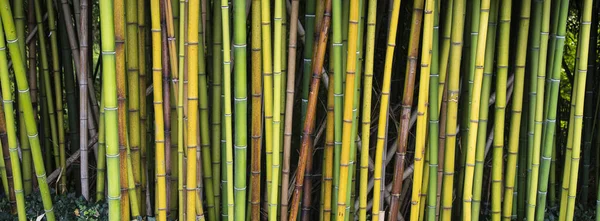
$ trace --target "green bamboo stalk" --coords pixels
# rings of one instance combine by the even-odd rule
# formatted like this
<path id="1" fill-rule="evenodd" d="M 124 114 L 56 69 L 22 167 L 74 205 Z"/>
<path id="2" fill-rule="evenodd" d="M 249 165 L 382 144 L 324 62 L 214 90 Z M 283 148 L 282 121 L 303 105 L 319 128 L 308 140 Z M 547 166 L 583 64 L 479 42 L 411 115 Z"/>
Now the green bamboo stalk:
<path id="1" fill-rule="evenodd" d="M 14 192 L 15 191 L 10 191 L 9 188 L 12 189 L 12 185 L 10 185 L 8 180 L 7 173 L 7 165 L 9 166 L 11 165 L 10 160 L 10 155 L 8 151 L 8 147 L 7 145 L 3 145 L 6 147 L 1 149 L 0 150 L 0 173 L 2 184 L 2 185 L 4 192 L 10 194 L 10 192 Z M 8 195 L 10 201 L 13 201 L 11 200 L 10 199 L 10 195 Z M 11 179 L 11 184 L 13 183 Z M 7 151 L 4 151 L 5 148 Z M 12 174 L 10 177 L 12 178 Z M 6 136 L 5 133 L 4 136 Z"/>
<path id="2" fill-rule="evenodd" d="M 22 201 L 23 197 L 23 191 L 19 191 L 15 192 L 15 181 L 19 182 L 22 179 L 17 179 L 13 176 L 13 172 L 11 158 L 11 149 L 9 148 L 6 123 L 4 109 L 3 105 L 0 102 L 0 145 L 0 150 L 2 157 L 1 163 L 2 169 L 2 181 L 5 188 L 5 194 L 7 198 L 10 205 L 10 213 L 19 215 L 18 212 L 22 212 L 20 207 L 19 209 L 17 203 L 17 198 Z"/>
<path id="3" fill-rule="evenodd" d="M 3 173 L 2 182 L 6 185 L 5 192 L 9 197 L 9 201 L 16 200 L 16 211 L 12 211 L 11 213 L 16 212 L 19 220 L 20 221 L 26 221 L 25 204 L 21 168 L 19 160 L 15 122 L 15 117 L 13 113 L 14 109 L 10 82 L 8 65 L 3 27 L 0 24 L 0 81 L 2 88 L 2 109 L 0 115 L 0 129 L 3 134 L 8 136 L 8 144 L 3 142 L 2 145 L 2 149 L 3 155 L 5 154 L 10 155 L 10 161 L 4 162 L 6 169 Z M 49 215 L 54 216 L 54 212 L 50 211 Z M 49 196 L 49 192 L 47 196 L 42 195 L 43 199 Z M 12 51 L 20 49 L 13 47 Z M 0 11 L 4 15 L 5 11 Z M 3 159 L 3 160 L 8 159 L 3 156 Z M 15 205 L 11 205 L 13 210 Z M 12 185 L 7 183 L 10 181 Z M 3 20 L 6 19 L 3 15 Z M 13 54 L 11 50 L 11 56 Z"/>
<path id="4" fill-rule="evenodd" d="M 21 150 L 22 162 L 22 173 L 23 183 L 25 194 L 31 193 L 33 187 L 32 180 L 32 158 L 31 151 L 27 136 L 27 132 L 25 126 L 25 121 L 22 105 L 17 98 L 18 106 L 18 116 L 19 120 L 18 124 L 19 136 L 19 142 Z M 25 27 L 24 6 L 22 0 L 18 0 L 14 2 L 14 17 L 16 28 L 18 38 L 25 39 Z M 27 54 L 25 48 L 26 40 L 19 41 L 19 47 L 21 51 L 22 59 L 23 61 L 27 61 Z M 33 12 L 32 10 L 29 14 L 31 16 Z M 33 10 L 33 7 L 28 8 Z"/>
<path id="5" fill-rule="evenodd" d="M 557 106 L 559 93 L 560 79 L 560 75 L 563 57 L 564 37 L 566 33 L 566 26 L 569 0 L 562 0 L 560 1 L 555 1 L 561 9 L 554 12 L 558 14 L 552 16 L 558 18 L 556 31 L 554 51 L 550 61 L 551 69 L 549 81 L 548 98 L 548 103 L 546 107 L 547 114 L 545 118 L 543 140 L 543 147 L 539 187 L 537 196 L 538 204 L 536 208 L 536 220 L 543 220 L 546 206 L 546 196 L 548 192 L 548 183 L 554 144 L 555 139 Z"/>
<path id="6" fill-rule="evenodd" d="M 533 11 L 533 19 L 532 21 L 533 25 L 530 31 L 532 37 L 530 47 L 530 51 L 531 57 L 530 62 L 529 95 L 529 99 L 528 103 L 531 104 L 528 109 L 527 134 L 527 174 L 527 187 L 525 192 L 528 193 L 531 188 L 531 179 L 534 144 L 535 115 L 536 111 L 535 105 L 537 101 L 537 78 L 539 70 L 540 50 L 541 35 L 537 34 L 541 32 L 542 14 L 543 11 L 542 4 L 544 0 L 534 0 Z M 527 195 L 526 200 L 527 204 L 529 204 L 530 197 Z"/>
<path id="7" fill-rule="evenodd" d="M 48 141 L 53 150 L 53 154 L 56 167 L 60 167 L 59 150 L 58 143 L 51 141 L 58 141 L 56 116 L 54 103 L 54 99 L 55 99 L 52 95 L 52 89 L 50 81 L 50 71 L 48 65 L 48 60 L 46 48 L 46 38 L 42 35 L 38 35 L 40 48 L 41 66 L 43 77 L 44 90 L 46 97 L 46 109 L 48 113 L 49 124 L 50 130 L 51 140 Z M 39 0 L 34 1 L 36 16 L 36 20 L 39 33 L 45 33 L 43 24 L 42 19 L 42 9 Z"/>
<path id="8" fill-rule="evenodd" d="M 127 49 L 126 53 L 127 61 L 127 69 L 128 107 L 129 139 L 129 146 L 131 154 L 131 161 L 136 194 L 137 194 L 136 202 L 141 202 L 141 169 L 140 136 L 141 132 L 140 127 L 140 90 L 139 86 L 140 79 L 139 72 L 138 47 L 139 49 L 138 34 L 139 30 L 138 28 L 137 1 L 132 0 L 126 2 L 126 39 Z"/>
<path id="9" fill-rule="evenodd" d="M 489 107 L 489 100 L 492 81 L 492 77 L 494 68 L 494 60 L 496 40 L 496 35 L 499 0 L 492 0 L 490 6 L 491 6 L 489 15 L 486 44 L 485 49 L 485 55 L 483 69 L 483 77 L 481 93 L 481 102 L 479 108 L 479 122 L 476 141 L 475 166 L 475 176 L 473 182 L 472 215 L 471 214 L 473 220 L 479 220 L 479 217 L 481 209 L 481 194 L 482 190 L 485 155 L 485 151 L 487 140 L 487 127 Z M 500 154 L 494 147 L 495 155 L 502 155 L 500 150 Z"/>
<path id="10" fill-rule="evenodd" d="M 360 163 L 359 206 L 359 221 L 365 221 L 367 218 L 367 192 L 369 168 L 368 169 L 369 153 L 370 136 L 371 116 L 371 110 L 372 90 L 371 90 L 373 78 L 374 55 L 375 49 L 375 32 L 377 8 L 377 0 L 369 0 L 368 5 L 367 30 L 366 45 L 365 54 L 366 52 L 364 76 L 365 74 L 364 83 L 362 113 L 361 132 L 362 138 L 361 142 Z"/>
<path id="11" fill-rule="evenodd" d="M 333 175 L 333 187 L 332 202 L 337 201 L 339 193 L 340 171 L 340 160 L 342 144 L 342 137 L 343 95 L 343 79 L 345 78 L 343 72 L 343 46 L 342 5 L 340 0 L 333 0 L 332 5 L 332 49 L 333 53 L 334 89 L 334 152 Z M 339 211 L 335 203 L 332 207 L 332 214 L 336 215 Z"/>
<path id="12" fill-rule="evenodd" d="M 577 75 L 578 87 L 573 87 L 574 91 L 573 99 L 576 99 L 574 113 L 574 123 L 569 125 L 569 127 L 573 127 L 573 146 L 569 182 L 569 189 L 568 193 L 566 217 L 568 220 L 572 220 L 574 216 L 575 198 L 577 191 L 577 179 L 578 175 L 582 133 L 583 114 L 585 95 L 585 84 L 587 72 L 587 68 L 589 49 L 589 44 L 591 28 L 592 0 L 587 0 L 582 2 L 582 8 L 579 38 L 578 42 L 579 48 L 577 67 Z"/>
<path id="13" fill-rule="evenodd" d="M 213 53 L 212 74 L 212 105 L 211 114 L 212 142 L 211 140 L 212 148 L 212 165 L 214 178 L 213 181 L 213 186 L 217 187 L 221 186 L 221 127 L 221 119 L 222 115 L 221 110 L 222 72 L 222 55 L 221 51 L 222 47 L 222 28 L 220 22 L 222 18 L 221 13 L 220 4 L 213 3 L 213 16 L 214 20 L 212 34 L 213 32 L 213 47 L 212 49 Z M 221 191 L 214 191 L 215 203 L 215 210 L 216 214 L 220 214 L 221 200 Z M 221 188 L 223 191 L 225 188 Z"/>
<path id="14" fill-rule="evenodd" d="M 24 62 L 26 60 L 25 41 L 26 37 L 25 32 L 25 23 L 24 4 L 23 0 L 17 0 L 13 2 L 13 17 L 16 29 L 16 32 L 18 39 L 23 39 L 23 40 L 19 42 L 19 49 L 21 52 L 21 58 Z"/>
<path id="15" fill-rule="evenodd" d="M 199 107 L 200 121 L 199 125 L 200 127 L 200 139 L 202 150 L 202 167 L 203 181 L 206 188 L 206 198 L 209 220 L 216 220 L 218 215 L 215 211 L 214 198 L 214 192 L 219 190 L 213 184 L 213 176 L 211 166 L 210 144 L 209 127 L 208 98 L 208 83 L 206 71 L 205 51 L 204 50 L 206 33 L 204 30 L 205 25 L 199 22 L 199 28 L 198 32 L 199 40 L 198 39 L 199 47 L 198 57 L 199 63 L 198 75 L 199 77 Z M 203 6 L 202 9 L 207 9 Z"/>
<path id="16" fill-rule="evenodd" d="M 246 59 L 246 16 L 244 0 L 235 0 L 233 11 L 234 21 L 234 60 L 237 61 L 234 71 L 235 76 L 234 99 L 235 121 L 235 160 L 235 168 L 236 173 L 235 178 L 235 220 L 245 220 L 246 192 L 246 185 L 247 133 L 247 94 L 247 83 L 246 74 L 247 68 Z M 276 29 L 275 36 L 279 36 Z M 274 115 L 275 119 L 279 115 Z M 276 140 L 279 136 L 275 136 Z M 277 88 L 275 92 L 277 95 Z M 273 215 L 277 214 L 276 211 Z"/>
<path id="17" fill-rule="evenodd" d="M 104 103 L 105 96 L 101 96 L 99 125 L 98 136 L 98 154 L 97 163 L 96 186 L 96 202 L 104 200 L 105 194 L 105 184 L 107 164 L 106 151 L 107 151 L 106 146 L 106 132 L 105 127 L 106 129 L 105 118 L 105 101 Z"/>
<path id="18" fill-rule="evenodd" d="M 495 220 L 501 220 L 502 212 L 502 184 L 504 137 L 505 120 L 507 100 L 507 85 L 509 58 L 510 36 L 511 12 L 512 4 L 512 0 L 504 0 L 500 3 L 499 14 L 499 25 L 498 29 L 499 35 L 497 41 L 497 59 L 496 68 L 497 72 L 496 89 L 496 98 L 494 118 L 494 129 L 493 154 L 492 159 L 493 163 L 492 170 L 492 218 Z"/>
<path id="19" fill-rule="evenodd" d="M 429 135 L 428 139 L 429 149 L 426 153 L 429 157 L 429 174 L 424 174 L 429 176 L 427 196 L 427 212 L 426 217 L 428 221 L 436 221 L 437 205 L 438 201 L 437 196 L 439 183 L 438 185 L 439 141 L 439 117 L 440 113 L 438 100 L 440 100 L 438 91 L 439 87 L 439 32 L 440 0 L 435 3 L 433 14 L 434 15 L 432 39 L 431 66 L 429 86 Z"/>
<path id="20" fill-rule="evenodd" d="M 25 71 L 25 66 L 21 57 L 21 52 L 18 47 L 19 42 L 15 32 L 15 26 L 10 6 L 8 2 L 2 2 L 0 9 L 0 15 L 3 25 L 6 30 L 6 40 L 8 43 L 8 47 L 13 64 L 17 89 L 19 92 L 19 97 L 23 102 L 23 106 L 26 122 L 26 126 L 31 147 L 36 174 L 47 219 L 51 221 L 55 220 L 50 192 L 46 181 L 45 170 L 41 152 L 36 124 L 33 114 L 31 102 L 31 98 L 29 94 L 29 88 Z M 3 71 L 1 75 L 3 84 L 9 83 L 7 71 Z M 2 87 L 6 94 L 10 94 L 8 85 Z M 12 122 L 7 120 L 8 125 L 14 125 L 14 117 Z M 13 139 L 16 139 L 16 134 L 13 134 Z M 6 111 L 8 114 L 13 112 Z M 7 101 L 12 99 L 3 99 Z M 16 145 L 16 140 L 13 141 Z M 14 148 L 17 146 L 12 146 Z"/>
<path id="21" fill-rule="evenodd" d="M 223 45 L 223 80 L 224 108 L 224 114 L 223 114 L 225 122 L 225 146 L 226 172 L 226 178 L 227 182 L 225 187 L 227 194 L 226 200 L 228 220 L 234 220 L 238 214 L 234 213 L 234 195 L 233 154 L 233 133 L 232 129 L 231 86 L 231 51 L 230 47 L 231 43 L 230 39 L 229 12 L 229 7 L 228 0 L 221 0 L 221 9 L 222 17 L 221 17 Z M 239 214 L 241 219 L 245 218 L 244 214 Z M 244 201 L 238 203 L 244 206 Z M 190 173 L 190 168 L 188 168 L 188 173 Z"/>
<path id="22" fill-rule="evenodd" d="M 146 195 L 148 171 L 146 156 L 147 156 L 147 140 L 146 136 L 147 132 L 147 111 L 146 98 L 147 100 L 146 91 L 147 79 L 146 74 L 147 70 L 146 51 L 146 16 L 145 18 L 146 10 L 146 2 L 143 0 L 138 0 L 137 8 L 138 10 L 138 33 L 139 42 L 138 52 L 139 72 L 139 87 L 140 101 L 139 105 L 140 113 L 140 154 L 141 166 L 140 164 L 141 172 L 140 180 L 141 188 L 141 199 L 140 201 L 142 204 L 140 212 L 142 215 L 147 214 L 146 209 Z M 87 0 L 82 0 L 82 3 L 89 1 Z M 86 12 L 86 16 L 88 16 Z"/>
<path id="23" fill-rule="evenodd" d="M 305 20 L 304 24 L 305 30 L 305 36 L 307 36 L 304 43 L 303 60 L 302 92 L 301 115 L 301 122 L 304 122 L 307 107 L 308 103 L 309 91 L 309 85 L 312 79 L 311 74 L 312 62 L 314 43 L 315 38 L 320 30 L 315 30 L 315 0 L 307 0 L 305 4 Z"/>
<path id="24" fill-rule="evenodd" d="M 53 141 L 58 143 L 58 145 L 60 156 L 60 167 L 65 175 L 61 177 L 59 187 L 59 193 L 65 193 L 67 190 L 66 161 L 64 128 L 63 97 L 62 83 L 61 79 L 57 36 L 56 31 L 56 19 L 53 2 L 51 1 L 46 1 L 47 5 L 48 21 L 48 25 L 52 64 L 52 72 L 54 83 L 54 92 L 56 104 L 55 108 L 57 117 L 57 121 L 58 139 Z"/>

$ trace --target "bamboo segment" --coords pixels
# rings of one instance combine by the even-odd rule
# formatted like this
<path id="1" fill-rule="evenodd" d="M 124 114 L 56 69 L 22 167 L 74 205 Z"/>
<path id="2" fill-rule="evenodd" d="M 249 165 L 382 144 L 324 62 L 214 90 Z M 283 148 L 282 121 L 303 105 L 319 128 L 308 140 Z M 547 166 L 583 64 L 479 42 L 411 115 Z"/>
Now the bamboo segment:
<path id="1" fill-rule="evenodd" d="M 439 150 L 439 130 L 440 126 L 439 119 L 439 103 L 436 101 L 440 100 L 438 91 L 439 87 L 439 31 L 440 1 L 437 1 L 433 7 L 435 7 L 433 12 L 434 19 L 433 23 L 431 62 L 431 66 L 429 86 L 429 99 L 430 103 L 429 118 L 429 135 L 428 139 L 429 149 L 426 153 L 429 158 L 429 174 L 424 174 L 425 176 L 429 176 L 429 181 L 427 195 L 427 208 L 426 214 L 427 220 L 432 221 L 437 220 L 436 214 L 437 210 L 438 199 L 437 195 L 438 191 L 438 174 L 439 152 L 444 152 Z"/>
<path id="2" fill-rule="evenodd" d="M 261 13 L 260 0 L 252 0 L 252 19 L 251 33 L 252 37 L 251 42 L 252 79 L 251 83 L 252 97 L 252 103 L 251 107 L 252 111 L 252 118 L 251 122 L 252 126 L 251 133 L 252 141 L 251 146 L 252 150 L 251 155 L 251 176 L 250 180 L 251 184 L 251 193 L 250 200 L 251 208 L 249 209 L 251 214 L 251 220 L 256 220 L 260 219 L 261 173 L 261 157 L 262 135 L 262 81 L 261 77 L 262 65 L 261 38 Z"/>
<path id="3" fill-rule="evenodd" d="M 452 17 L 453 22 L 451 40 L 450 56 L 451 60 L 448 69 L 448 98 L 447 111 L 446 134 L 446 138 L 444 164 L 444 168 L 442 204 L 442 215 L 443 220 L 451 220 L 453 180 L 454 176 L 454 162 L 457 131 L 457 121 L 456 123 L 458 105 L 459 85 L 460 63 L 462 52 L 462 48 L 464 25 L 464 18 L 462 15 L 464 12 L 465 1 L 461 0 L 454 0 L 452 8 L 453 8 Z"/>
<path id="4" fill-rule="evenodd" d="M 0 119 L 0 127 L 4 135 L 8 135 L 8 143 L 2 143 L 2 153 L 10 155 L 10 161 L 5 161 L 6 168 L 5 172 L 10 174 L 4 174 L 3 183 L 6 185 L 5 192 L 10 195 L 9 201 L 16 200 L 16 211 L 19 221 L 27 220 L 25 210 L 25 202 L 23 188 L 22 176 L 18 153 L 16 127 L 15 128 L 14 103 L 10 86 L 9 71 L 7 61 L 6 48 L 4 34 L 3 25 L 0 25 L 0 81 L 2 88 L 2 107 Z M 48 220 L 55 215 L 51 209 L 48 214 Z M 2 19 L 5 27 L 6 25 L 7 27 L 4 15 Z M 13 178 L 9 181 L 13 184 L 8 184 L 8 176 Z M 49 198 L 49 191 L 46 196 L 42 195 L 43 199 L 47 197 Z M 13 46 L 12 50 L 20 50 Z M 40 159 L 42 155 L 37 155 L 38 159 Z M 0 13 L 5 14 L 5 11 L 0 11 Z M 11 50 L 11 55 L 15 55 Z M 8 148 L 8 152 L 4 150 Z M 11 189 L 7 187 L 11 185 Z M 9 193 L 10 190 L 14 193 Z M 3 160 L 8 158 L 3 158 Z"/>

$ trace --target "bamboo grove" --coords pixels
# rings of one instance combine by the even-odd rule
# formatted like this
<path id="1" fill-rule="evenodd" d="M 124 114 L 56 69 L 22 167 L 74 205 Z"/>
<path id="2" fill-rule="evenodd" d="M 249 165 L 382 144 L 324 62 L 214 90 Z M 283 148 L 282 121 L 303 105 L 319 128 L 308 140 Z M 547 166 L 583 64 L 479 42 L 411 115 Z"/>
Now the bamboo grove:
<path id="1" fill-rule="evenodd" d="M 390 220 L 600 220 L 600 96 L 598 59 L 600 0 L 577 0 L 227 0 L 0 0 L 0 172 L 1 194 L 9 203 L 7 214 L 21 221 L 42 218 L 49 220 L 72 220 L 57 213 L 58 195 L 75 194 L 87 201 L 107 206 L 109 212 L 99 215 L 102 220 Z M 37 193 L 44 208 L 33 208 L 27 199 Z"/>

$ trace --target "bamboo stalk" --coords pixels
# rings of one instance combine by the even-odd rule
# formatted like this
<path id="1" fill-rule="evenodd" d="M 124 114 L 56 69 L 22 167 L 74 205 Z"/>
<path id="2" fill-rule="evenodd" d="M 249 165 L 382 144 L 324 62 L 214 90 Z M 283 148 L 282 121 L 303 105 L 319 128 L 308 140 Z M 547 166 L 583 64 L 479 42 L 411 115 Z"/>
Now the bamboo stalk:
<path id="1" fill-rule="evenodd" d="M 340 0 L 334 0 L 332 4 L 332 41 L 334 81 L 334 143 L 333 184 L 335 190 L 339 190 L 340 176 L 340 162 L 343 134 L 343 103 L 343 86 L 344 72 L 342 71 L 345 67 L 343 65 L 343 55 L 344 51 L 343 44 L 342 5 Z M 332 197 L 335 202 L 339 197 L 339 191 L 333 191 Z M 335 203 L 332 207 L 332 214 L 337 215 L 338 209 Z"/>
<path id="2" fill-rule="evenodd" d="M 152 16 L 151 21 L 151 29 L 153 50 L 152 55 L 153 85 L 155 92 L 153 96 L 154 98 L 154 111 L 156 154 L 155 152 L 156 178 L 156 196 L 157 220 L 163 221 L 167 219 L 166 212 L 166 198 L 165 159 L 164 130 L 163 109 L 162 111 L 163 102 L 161 78 L 162 66 L 162 57 L 160 45 L 162 41 L 161 34 L 161 26 L 160 24 L 161 16 Z M 160 15 L 160 11 L 159 0 L 153 0 L 150 2 L 151 14 Z"/>
<path id="3" fill-rule="evenodd" d="M 527 46 L 529 25 L 529 17 L 531 9 L 531 1 L 522 1 L 519 20 L 519 32 L 517 40 L 517 44 L 515 62 L 515 83 L 512 107 L 511 111 L 510 130 L 508 138 L 508 156 L 506 168 L 526 167 L 522 165 L 517 166 L 517 158 L 519 155 L 519 136 L 521 128 L 521 119 L 523 107 L 523 93 L 525 69 L 525 63 L 527 55 L 525 44 Z M 514 192 L 517 174 L 513 173 L 519 170 L 512 170 L 508 169 L 505 178 L 505 188 L 502 215 L 503 220 L 507 220 L 512 219 L 513 197 Z M 527 153 L 521 153 L 522 157 Z"/>
<path id="4" fill-rule="evenodd" d="M 443 187 L 442 204 L 442 215 L 443 220 L 451 220 L 453 180 L 454 174 L 454 163 L 457 129 L 457 123 L 456 121 L 457 115 L 459 88 L 460 61 L 462 53 L 462 48 L 464 25 L 464 17 L 463 17 L 465 2 L 462 0 L 454 0 L 453 3 L 452 21 L 453 19 L 450 54 L 451 60 L 448 69 L 448 95 L 446 131 L 446 142 L 445 146 Z"/>
<path id="5" fill-rule="evenodd" d="M 236 216 L 234 212 L 234 196 L 233 154 L 233 137 L 232 124 L 231 91 L 231 58 L 229 23 L 229 7 L 228 0 L 221 0 L 221 8 L 222 18 L 221 16 L 223 47 L 223 80 L 224 110 L 223 114 L 225 123 L 224 131 L 225 141 L 226 176 L 227 183 L 225 187 L 227 194 L 226 200 L 228 220 L 234 220 Z M 244 206 L 244 201 L 238 203 Z M 243 214 L 239 219 L 245 218 Z M 190 172 L 189 167 L 187 172 Z"/>
<path id="6" fill-rule="evenodd" d="M 439 183 L 438 185 L 438 174 L 439 152 L 444 152 L 439 150 L 439 130 L 440 126 L 439 119 L 439 106 L 438 99 L 439 81 L 439 31 L 440 1 L 435 2 L 433 16 L 434 16 L 431 52 L 431 68 L 429 86 L 429 127 L 430 127 L 428 140 L 429 144 L 429 151 L 427 152 L 429 159 L 429 174 L 425 174 L 429 177 L 427 196 L 427 214 L 425 215 L 429 221 L 437 220 L 437 203 L 439 202 L 437 196 Z"/>
<path id="7" fill-rule="evenodd" d="M 8 2 L 3 2 L 0 8 L 0 14 L 4 28 L 7 30 L 6 35 L 6 40 L 8 43 L 8 47 L 14 66 L 15 77 L 18 94 L 23 103 L 23 108 L 25 116 L 27 132 L 31 146 L 32 153 L 36 175 L 38 179 L 39 187 L 42 196 L 42 200 L 46 214 L 46 218 L 51 221 L 55 219 L 53 209 L 52 202 L 49 189 L 46 180 L 44 164 L 42 158 L 37 129 L 34 119 L 26 73 L 25 72 L 25 66 L 21 58 L 21 52 L 18 47 L 18 39 L 15 33 L 15 26 L 10 6 Z M 2 73 L 3 82 L 9 83 L 7 71 L 3 71 Z M 8 90 L 3 94 L 10 94 L 8 91 L 9 88 L 7 84 L 2 90 Z M 11 137 L 16 138 L 16 136 Z"/>
<path id="8" fill-rule="evenodd" d="M 367 32 L 366 45 L 365 74 L 363 96 L 363 100 L 362 112 L 363 110 L 361 129 L 362 138 L 361 142 L 360 165 L 359 211 L 359 220 L 365 221 L 367 217 L 367 188 L 365 188 L 368 184 L 369 154 L 371 115 L 371 110 L 372 90 L 371 90 L 373 78 L 374 55 L 375 49 L 375 31 L 377 11 L 377 1 L 373 0 L 370 0 L 368 4 Z"/>
<path id="9" fill-rule="evenodd" d="M 416 71 L 418 55 L 418 49 L 421 26 L 421 17 L 423 12 L 424 0 L 419 0 L 414 2 L 410 36 L 407 63 L 406 67 L 405 83 L 403 91 L 402 106 L 400 125 L 398 128 L 399 136 L 399 140 L 396 153 L 396 159 L 394 168 L 394 179 L 392 189 L 392 197 L 390 209 L 390 219 L 394 220 L 397 219 L 399 208 L 399 195 L 402 188 L 402 179 L 404 160 L 408 143 L 408 137 L 410 114 L 413 101 L 414 87 L 414 83 L 416 76 Z M 419 161 L 421 159 L 417 155 L 415 160 Z M 422 125 L 425 121 L 420 120 Z M 418 209 L 415 215 L 414 216 L 418 215 Z M 417 139 L 421 141 L 423 139 Z M 418 188 L 412 188 L 418 190 Z M 421 166 L 418 170 L 422 168 Z"/>
<path id="10" fill-rule="evenodd" d="M 35 120 L 38 120 L 37 116 L 38 100 L 37 72 L 36 53 L 36 39 L 32 37 L 32 41 L 28 42 L 28 65 L 27 69 L 29 77 L 28 81 L 30 88 L 30 94 L 32 102 L 33 115 Z M 25 194 L 31 194 L 34 185 L 30 187 L 27 180 L 32 180 L 32 183 L 37 181 L 32 178 L 33 171 L 31 169 L 32 162 L 27 164 L 23 162 L 23 174 L 24 188 Z M 36 26 L 35 17 L 35 11 L 34 4 L 28 4 L 28 30 L 30 34 Z M 29 167 L 29 173 L 27 173 L 27 167 Z M 23 141 L 21 145 L 26 145 Z M 22 129 L 27 129 L 23 127 Z"/>
<path id="11" fill-rule="evenodd" d="M 213 22 L 213 45 L 212 52 L 213 50 L 212 77 L 212 110 L 211 124 L 212 126 L 212 161 L 214 178 L 213 183 L 214 186 L 221 186 L 221 128 L 221 118 L 222 116 L 221 109 L 222 73 L 222 55 L 221 51 L 222 47 L 222 27 L 220 23 L 221 19 L 221 13 L 220 4 L 213 3 L 213 17 L 215 22 Z M 220 214 L 221 200 L 221 191 L 215 191 L 215 210 L 216 214 Z"/>
<path id="12" fill-rule="evenodd" d="M 146 10 L 146 2 L 143 0 L 138 0 L 137 8 L 138 10 L 138 39 L 139 37 L 138 43 L 139 81 L 139 87 L 140 101 L 139 105 L 140 109 L 140 144 L 141 166 L 140 164 L 141 172 L 140 180 L 141 188 L 141 198 L 140 202 L 143 205 L 147 205 L 146 199 L 147 179 L 147 171 L 148 171 L 146 159 L 147 153 L 147 140 L 146 136 L 147 132 L 147 108 L 146 101 L 147 97 L 146 93 L 147 81 L 146 73 L 147 69 L 146 56 L 146 16 L 145 18 Z M 142 206 L 140 211 L 142 215 L 147 214 L 146 206 Z"/>
<path id="13" fill-rule="evenodd" d="M 6 50 L 3 28 L 0 25 L 0 80 L 2 87 L 2 101 L 0 113 L 0 136 L 2 136 L 2 142 L 1 142 L 4 165 L 6 167 L 3 173 L 3 184 L 6 184 L 5 192 L 8 196 L 9 201 L 11 205 L 11 214 L 17 214 L 19 221 L 27 220 L 25 210 L 25 201 L 24 197 L 22 176 L 18 153 L 16 128 L 15 125 L 15 117 L 13 113 L 14 109 L 13 101 L 8 73 Z M 19 50 L 18 47 L 12 50 Z M 10 155 L 10 161 L 7 159 Z M 49 213 L 53 216 L 52 212 Z"/>
<path id="14" fill-rule="evenodd" d="M 298 210 L 300 198 L 304 181 L 304 175 L 309 147 L 312 146 L 312 138 L 311 136 L 314 130 L 314 120 L 316 109 L 317 97 L 320 83 L 321 71 L 322 70 L 328 37 L 329 28 L 331 21 L 331 9 L 332 7 L 331 0 L 325 0 L 325 11 L 323 21 L 320 27 L 319 34 L 319 38 L 313 58 L 315 62 L 312 69 L 313 75 L 311 83 L 311 88 L 306 117 L 303 127 L 302 144 L 299 161 L 298 168 L 296 175 L 296 184 L 293 193 L 291 209 L 289 216 L 289 221 L 296 221 L 298 214 Z"/>
<path id="15" fill-rule="evenodd" d="M 577 191 L 577 181 L 579 166 L 582 132 L 583 115 L 585 92 L 585 84 L 587 72 L 587 68 L 589 49 L 589 40 L 591 25 L 592 1 L 588 0 L 583 2 L 582 9 L 579 38 L 578 43 L 579 49 L 577 67 L 577 77 L 576 79 L 578 86 L 574 87 L 574 93 L 571 99 L 575 99 L 574 120 L 573 124 L 569 124 L 573 126 L 573 146 L 570 171 L 568 196 L 567 205 L 566 217 L 568 220 L 572 220 L 574 216 L 575 198 Z"/>
<path id="16" fill-rule="evenodd" d="M 293 123 L 294 103 L 296 67 L 296 58 L 297 36 L 298 20 L 299 0 L 292 0 L 292 9 L 290 17 L 290 25 L 288 51 L 288 58 L 286 62 L 289 69 L 287 79 L 286 96 L 285 100 L 287 100 L 285 108 L 285 120 L 283 146 L 283 159 L 282 178 L 281 213 L 280 211 L 282 221 L 287 221 L 289 190 L 290 154 L 291 148 Z"/>
<path id="17" fill-rule="evenodd" d="M 543 145 L 540 180 L 538 190 L 539 192 L 537 196 L 538 200 L 536 211 L 536 220 L 544 219 L 544 217 L 546 202 L 546 196 L 548 188 L 548 183 L 554 142 L 554 138 L 556 130 L 555 126 L 558 97 L 558 91 L 560 84 L 560 74 L 563 57 L 563 50 L 569 1 L 557 1 L 561 9 L 555 11 L 557 19 L 557 23 L 554 51 L 549 64 L 551 73 L 548 83 L 548 100 L 546 108 L 545 124 L 543 138 Z"/>
<path id="18" fill-rule="evenodd" d="M 251 134 L 252 139 L 251 148 L 251 187 L 251 194 L 250 199 L 251 208 L 249 209 L 251 214 L 251 220 L 260 220 L 261 172 L 261 157 L 262 135 L 262 81 L 261 77 L 262 65 L 261 38 L 261 13 L 260 0 L 252 0 L 252 19 L 251 33 L 252 37 L 251 42 L 252 52 L 251 50 L 252 72 L 252 84 L 251 88 L 252 92 L 252 103 L 251 107 L 252 115 L 251 125 L 252 123 Z"/>

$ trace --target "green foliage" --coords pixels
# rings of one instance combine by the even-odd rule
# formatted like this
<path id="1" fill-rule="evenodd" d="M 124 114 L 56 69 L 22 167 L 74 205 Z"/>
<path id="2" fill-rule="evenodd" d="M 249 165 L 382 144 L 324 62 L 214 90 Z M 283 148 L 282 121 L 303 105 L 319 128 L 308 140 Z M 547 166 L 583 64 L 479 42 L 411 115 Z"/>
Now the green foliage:
<path id="1" fill-rule="evenodd" d="M 108 220 L 108 206 L 106 202 L 88 202 L 82 197 L 73 192 L 61 195 L 56 195 L 55 191 L 52 192 L 52 197 L 54 201 L 54 210 L 58 220 L 69 221 L 82 221 L 86 220 L 95 221 L 101 221 Z M 27 220 L 37 220 L 38 217 L 44 213 L 44 210 L 41 197 L 39 192 L 34 192 L 26 197 L 26 204 Z M 11 209 L 7 198 L 3 196 L 0 200 L 0 220 L 17 220 L 16 215 L 10 214 Z"/>

